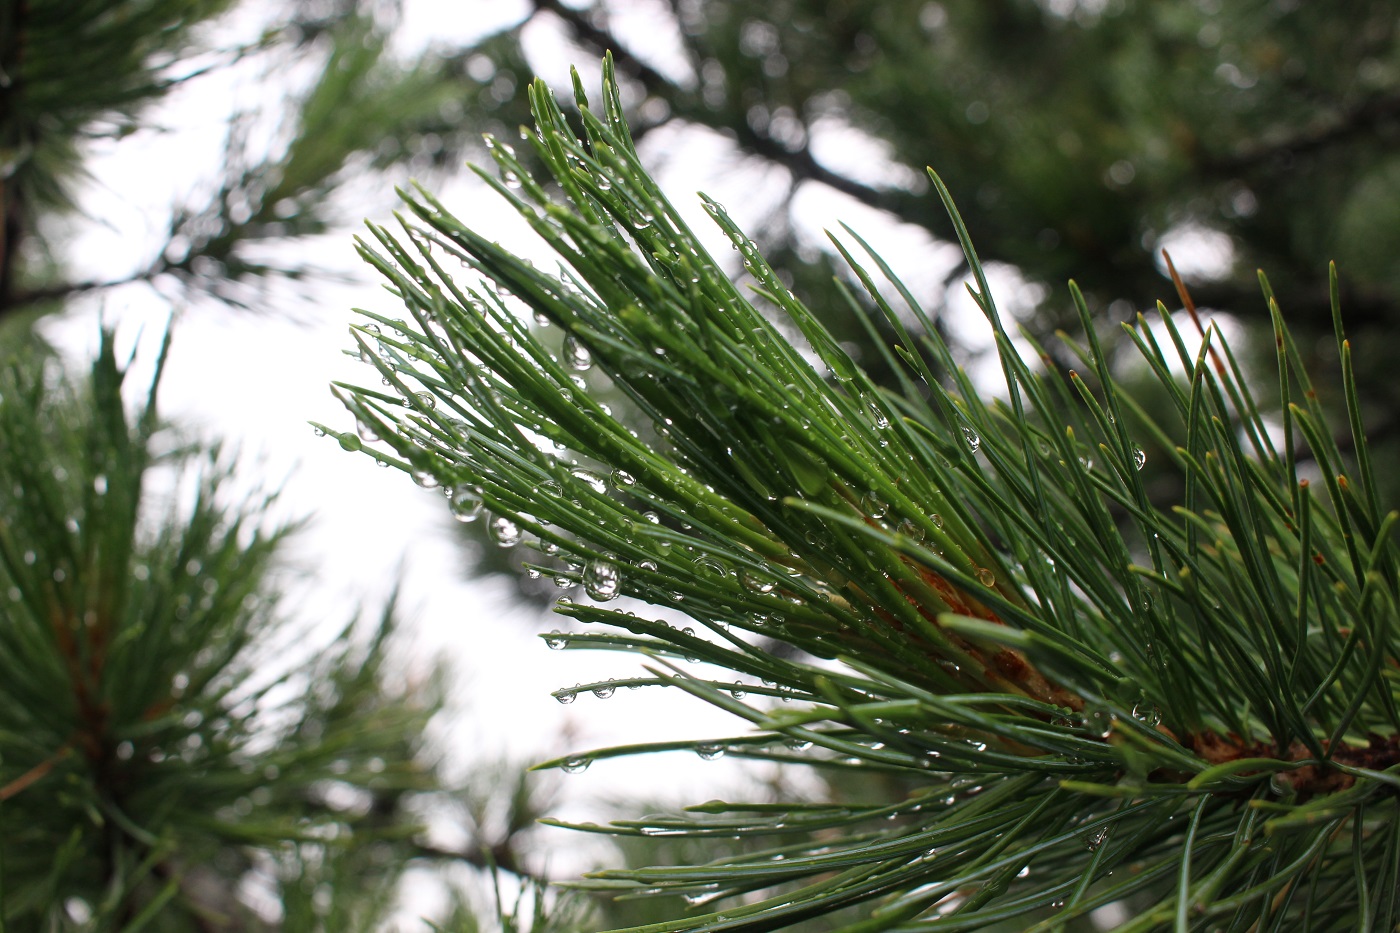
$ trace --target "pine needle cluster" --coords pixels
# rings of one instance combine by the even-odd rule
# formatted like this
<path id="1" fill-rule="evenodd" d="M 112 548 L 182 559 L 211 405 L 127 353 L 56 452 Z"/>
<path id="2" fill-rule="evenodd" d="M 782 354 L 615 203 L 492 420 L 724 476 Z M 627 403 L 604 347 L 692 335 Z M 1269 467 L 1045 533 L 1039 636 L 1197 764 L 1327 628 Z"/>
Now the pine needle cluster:
<path id="1" fill-rule="evenodd" d="M 229 481 L 235 459 L 222 449 L 183 438 L 158 416 L 155 389 L 135 388 L 117 357 L 115 336 L 107 331 L 87 379 L 69 377 L 53 357 L 10 358 L 0 376 L 0 878 L 0 928 L 7 930 L 152 930 L 371 929 L 396 906 L 396 880 L 417 851 L 408 799 L 441 787 L 421 748 L 423 729 L 439 705 L 431 683 L 389 690 L 386 673 L 392 606 L 371 626 L 348 626 L 317 652 L 282 608 L 282 550 L 294 527 L 269 520 L 269 495 L 236 495 Z"/>
<path id="2" fill-rule="evenodd" d="M 560 690 L 559 699 L 634 686 L 678 689 L 734 714 L 748 728 L 710 741 L 635 745 L 568 755 L 541 766 L 577 770 L 600 758 L 682 748 L 871 776 L 895 776 L 912 793 L 833 803 L 710 802 L 678 817 L 618 820 L 605 833 L 747 840 L 745 851 L 704 864 L 602 870 L 581 884 L 613 893 L 687 895 L 688 911 L 647 931 L 796 929 L 847 910 L 841 930 L 1065 929 L 1107 904 L 1126 911 L 1119 930 L 1391 930 L 1400 918 L 1400 722 L 1397 516 L 1379 502 L 1331 275 L 1346 424 L 1331 425 L 1266 280 L 1261 278 L 1278 348 L 1273 385 L 1251 385 L 1220 330 L 1161 306 L 1104 339 L 1072 284 L 1085 338 L 1064 342 L 1079 364 L 1066 370 L 1027 334 L 1036 355 L 1018 353 L 947 189 L 930 173 L 972 270 L 970 291 L 996 341 L 1006 390 L 993 398 L 971 381 L 910 289 L 851 229 L 832 239 L 850 270 L 839 286 L 855 317 L 880 316 L 898 341 L 882 351 L 899 384 L 877 386 L 714 201 L 704 206 L 742 258 L 747 289 L 730 279 L 639 165 L 608 62 L 601 111 L 592 110 L 575 80 L 580 135 L 542 83 L 530 89 L 537 126 L 522 134 L 542 174 L 499 140 L 490 147 L 499 174 L 477 170 L 558 254 L 558 273 L 538 269 L 455 216 L 426 190 L 408 192 L 400 232 L 376 226 L 362 250 L 406 307 L 403 320 L 369 313 L 351 329 L 377 385 L 338 387 L 359 426 L 339 441 L 442 490 L 459 519 L 483 518 L 497 545 L 533 549 L 533 569 L 586 598 L 560 600 L 558 612 L 586 626 L 546 636 L 553 647 L 618 650 L 642 657 L 646 675 Z M 1151 406 L 1121 386 L 1121 357 L 1132 352 L 1162 403 Z M 1143 480 L 1148 453 L 1180 486 L 1176 501 L 1155 501 Z M 639 603 L 679 609 L 694 623 L 680 628 L 635 611 Z M 598 400 L 602 387 L 626 400 L 623 413 Z"/>

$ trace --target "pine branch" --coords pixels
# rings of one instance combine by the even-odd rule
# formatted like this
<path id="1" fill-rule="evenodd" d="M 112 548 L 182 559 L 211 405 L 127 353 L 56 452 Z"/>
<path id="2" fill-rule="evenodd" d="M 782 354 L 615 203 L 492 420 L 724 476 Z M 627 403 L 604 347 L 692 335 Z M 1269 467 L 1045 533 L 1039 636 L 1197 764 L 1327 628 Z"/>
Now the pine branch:
<path id="1" fill-rule="evenodd" d="M 547 635 L 550 645 L 640 654 L 646 675 L 559 690 L 561 702 L 626 686 L 678 689 L 737 716 L 749 731 L 708 741 L 665 742 L 572 753 L 539 766 L 574 771 L 606 758 L 683 749 L 897 778 L 911 793 L 855 805 L 710 803 L 679 818 L 626 820 L 589 831 L 699 839 L 797 834 L 801 840 L 701 864 L 603 871 L 583 883 L 598 890 L 689 895 L 702 905 L 691 915 L 637 930 L 774 930 L 852 908 L 863 917 L 842 930 L 966 930 L 1016 918 L 1027 928 L 1051 931 L 1110 902 L 1139 908 L 1123 930 L 1353 926 L 1400 915 L 1394 871 L 1400 720 L 1394 670 L 1400 661 L 1400 513 L 1381 510 L 1333 274 L 1330 290 L 1353 453 L 1344 459 L 1267 281 L 1260 282 L 1275 327 L 1282 426 L 1270 425 L 1221 332 L 1159 312 L 1123 330 L 1160 399 L 1152 405 L 1124 389 L 1077 286 L 1069 290 L 1087 337 L 1064 345 L 1076 368 L 1061 372 L 1043 347 L 1027 362 L 1006 330 L 967 230 L 939 176 L 930 173 L 973 274 L 972 294 L 996 341 L 1007 393 L 993 399 L 956 366 L 951 348 L 890 267 L 850 229 L 832 239 L 862 291 L 841 287 L 853 314 L 882 317 L 898 342 L 883 351 L 898 387 L 878 387 L 791 292 L 718 203 L 706 210 L 742 257 L 752 297 L 727 278 L 639 165 L 608 58 L 601 111 L 590 110 L 575 79 L 583 140 L 542 84 L 530 90 L 537 128 L 525 138 L 548 173 L 549 188 L 502 142 L 491 147 L 500 179 L 478 170 L 560 257 L 558 276 L 538 269 L 463 222 L 422 188 L 406 194 L 400 233 L 376 226 L 361 251 L 405 303 L 404 321 L 369 313 L 351 332 L 376 381 L 336 389 L 358 421 L 357 432 L 321 431 L 448 494 L 451 510 L 469 520 L 486 508 L 494 541 L 536 551 L 535 569 L 590 600 L 560 600 L 559 613 L 593 628 Z M 1179 476 L 1184 497 L 1169 508 L 1150 500 L 1139 472 L 1150 454 Z M 682 628 L 605 605 L 620 596 L 686 613 L 695 625 Z M 519 316 L 525 308 L 564 334 L 559 356 Z M 625 398 L 635 429 L 596 398 L 603 386 Z M 777 316 L 801 332 L 801 348 L 782 339 Z M 1320 476 L 1303 476 L 1297 449 L 1308 450 Z"/>

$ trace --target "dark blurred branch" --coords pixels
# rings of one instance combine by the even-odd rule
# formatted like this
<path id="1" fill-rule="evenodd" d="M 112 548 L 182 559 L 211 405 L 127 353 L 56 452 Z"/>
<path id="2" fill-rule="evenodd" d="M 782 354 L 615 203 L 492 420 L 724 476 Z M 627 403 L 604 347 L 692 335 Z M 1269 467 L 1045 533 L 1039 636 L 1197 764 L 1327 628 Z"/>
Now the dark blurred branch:
<path id="1" fill-rule="evenodd" d="M 702 105 L 695 97 L 631 54 L 612 33 L 593 24 L 584 12 L 566 6 L 558 0 L 534 0 L 534 9 L 550 12 L 562 20 L 578 40 L 600 56 L 611 49 L 619 71 L 642 84 L 648 92 L 668 101 L 677 117 L 714 129 L 732 132 L 743 149 L 787 169 L 795 181 L 814 181 L 848 195 L 869 206 L 899 215 L 900 199 L 896 194 L 866 185 L 827 169 L 816 160 L 807 146 L 791 147 L 768 135 L 755 130 L 744 121 L 730 123 L 715 119 L 717 112 Z"/>
<path id="2" fill-rule="evenodd" d="M 1393 295 L 1386 291 L 1343 286 L 1339 295 L 1349 329 L 1372 327 L 1393 327 L 1400 316 Z M 1191 293 L 1198 306 L 1247 314 L 1264 305 L 1257 285 L 1252 282 L 1225 282 L 1191 285 Z M 1290 320 L 1331 322 L 1331 300 L 1327 289 L 1298 287 L 1283 297 L 1284 310 L 1290 314 Z"/>
<path id="3" fill-rule="evenodd" d="M 414 854 L 419 857 L 437 860 L 459 861 L 479 869 L 488 871 L 498 869 L 520 878 L 543 884 L 547 883 L 547 879 L 532 872 L 521 865 L 509 839 L 486 848 L 452 849 L 421 841 L 414 842 Z"/>
<path id="4" fill-rule="evenodd" d="M 1204 160 L 1203 167 L 1208 171 L 1219 173 L 1233 173 L 1278 159 L 1304 155 L 1342 143 L 1360 135 L 1374 133 L 1382 123 L 1400 121 L 1400 93 L 1374 97 L 1350 108 L 1341 110 L 1332 120 L 1273 141 L 1254 141 L 1238 146 L 1232 155 Z"/>
<path id="5" fill-rule="evenodd" d="M 90 281 L 61 284 L 26 290 L 14 294 L 0 305 L 0 314 L 16 311 L 38 303 L 65 299 L 89 292 L 140 282 L 149 282 L 167 270 L 167 263 L 159 262 L 122 278 L 103 281 Z"/>
<path id="6" fill-rule="evenodd" d="M 28 0 L 0 4 L 0 315 L 6 310 L 8 297 L 12 293 L 19 249 L 23 234 L 23 205 L 19 186 L 13 183 L 29 140 L 22 139 L 16 103 L 23 89 L 20 65 L 23 57 L 25 24 L 29 11 Z"/>

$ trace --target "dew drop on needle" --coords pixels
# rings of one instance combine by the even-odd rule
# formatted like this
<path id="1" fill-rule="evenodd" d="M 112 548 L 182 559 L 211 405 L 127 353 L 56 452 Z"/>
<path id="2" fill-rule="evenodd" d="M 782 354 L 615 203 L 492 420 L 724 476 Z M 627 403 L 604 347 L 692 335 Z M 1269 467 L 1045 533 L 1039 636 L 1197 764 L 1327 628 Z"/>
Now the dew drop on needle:
<path id="1" fill-rule="evenodd" d="M 593 560 L 585 567 L 583 578 L 585 590 L 592 599 L 599 601 L 609 601 L 619 596 L 622 579 L 621 572 L 616 564 L 603 560 Z"/>

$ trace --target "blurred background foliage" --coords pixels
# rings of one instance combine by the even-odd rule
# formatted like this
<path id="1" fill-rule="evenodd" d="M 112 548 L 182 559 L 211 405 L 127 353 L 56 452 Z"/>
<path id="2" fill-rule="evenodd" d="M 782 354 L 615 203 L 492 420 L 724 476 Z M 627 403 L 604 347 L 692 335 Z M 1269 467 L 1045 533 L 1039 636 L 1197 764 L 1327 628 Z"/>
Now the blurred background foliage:
<path id="1" fill-rule="evenodd" d="M 436 703 L 431 689 L 383 694 L 383 641 L 344 637 L 297 675 L 306 692 L 277 727 L 231 713 L 257 666 L 238 650 L 269 623 L 240 603 L 205 628 L 174 621 L 209 644 L 164 644 L 141 665 L 117 665 L 118 641 L 83 648 L 102 673 L 91 683 L 127 703 L 98 719 L 84 706 L 53 612 L 131 620 L 135 632 L 178 604 L 192 559 L 217 589 L 272 600 L 277 530 L 254 545 L 223 526 L 234 520 L 203 498 L 193 510 L 141 507 L 143 481 L 164 489 L 190 470 L 214 484 L 223 461 L 177 444 L 153 453 L 156 430 L 125 422 L 111 349 L 87 376 L 62 377 L 35 324 L 86 297 L 137 286 L 162 306 L 341 316 L 341 307 L 308 311 L 325 276 L 307 245 L 389 207 L 391 186 L 411 176 L 454 176 L 483 155 L 482 133 L 511 138 L 529 118 L 523 88 L 534 73 L 614 52 L 642 154 L 660 168 L 700 141 L 717 143 L 723 166 L 762 187 L 750 232 L 811 308 L 833 310 L 826 324 L 858 346 L 866 332 L 838 309 L 831 250 L 797 208 L 809 191 L 873 212 L 928 255 L 923 299 L 955 331 L 965 270 L 945 247 L 946 221 L 921 169 L 933 164 L 962 206 L 974 239 L 1029 333 L 1043 337 L 1069 322 L 1064 280 L 1076 275 L 1105 330 L 1161 299 L 1176 305 L 1159 253 L 1170 248 L 1199 306 L 1239 322 L 1262 355 L 1274 353 L 1253 270 L 1266 269 L 1320 385 L 1336 362 L 1330 335 L 1324 268 L 1335 257 L 1375 458 L 1400 455 L 1400 387 L 1391 371 L 1400 347 L 1400 21 L 1392 0 L 1326 5 L 1284 0 L 778 0 L 763 5 L 707 0 L 445 4 L 435 0 L 13 0 L 0 5 L 0 356 L 5 362 L 6 481 L 0 506 L 11 598 L 0 611 L 16 670 L 40 671 L 0 732 L 5 912 L 16 928 L 122 928 L 156 910 L 160 929 L 322 928 L 356 928 L 331 916 L 322 883 L 362 900 L 354 917 L 384 917 L 393 899 L 365 878 L 388 880 L 412 858 L 460 860 L 530 875 L 518 841 L 540 806 L 513 778 L 474 783 L 470 795 L 442 789 L 420 734 Z M 84 225 L 123 226 L 123 218 L 86 214 L 79 193 L 92 182 L 92 155 L 164 132 L 161 105 L 180 92 L 228 114 L 222 158 L 170 203 L 166 223 L 136 266 L 111 275 L 70 249 Z M 289 827 L 344 823 L 314 788 L 347 778 L 373 802 L 341 842 L 312 854 Z M 395 43 L 405 16 L 486 16 L 500 26 L 408 51 Z M 297 778 L 282 766 L 254 802 L 238 742 L 266 758 L 310 756 Z M 323 743 L 341 703 L 359 704 L 340 750 L 320 755 L 288 722 L 319 722 Z M 436 849 L 414 830 L 428 814 L 468 827 L 460 850 Z M 172 698 L 172 675 L 218 655 L 209 693 Z M 261 911 L 213 910 L 202 890 L 208 875 Z M 468 572 L 507 570 L 511 555 L 473 540 Z M 264 88 L 256 106 L 241 108 L 220 82 L 236 71 Z M 144 713 L 176 699 L 203 718 L 196 726 Z M 366 710 L 397 718 L 391 749 L 364 726 Z M 201 794 L 217 785 L 198 820 L 181 793 Z M 523 928 L 535 922 L 529 901 L 502 922 Z M 403 805 L 404 794 L 436 795 L 435 810 Z M 195 761 L 166 747 L 201 736 Z M 80 596 L 53 581 L 56 570 L 83 582 Z M 99 510 L 90 490 L 99 471 L 109 482 Z M 141 562 L 150 580 L 113 587 Z M 323 771 L 374 759 L 388 770 Z M 252 871 L 277 883 L 238 887 Z M 181 453 L 187 466 L 147 469 Z M 1400 477 L 1383 475 L 1394 503 Z"/>

